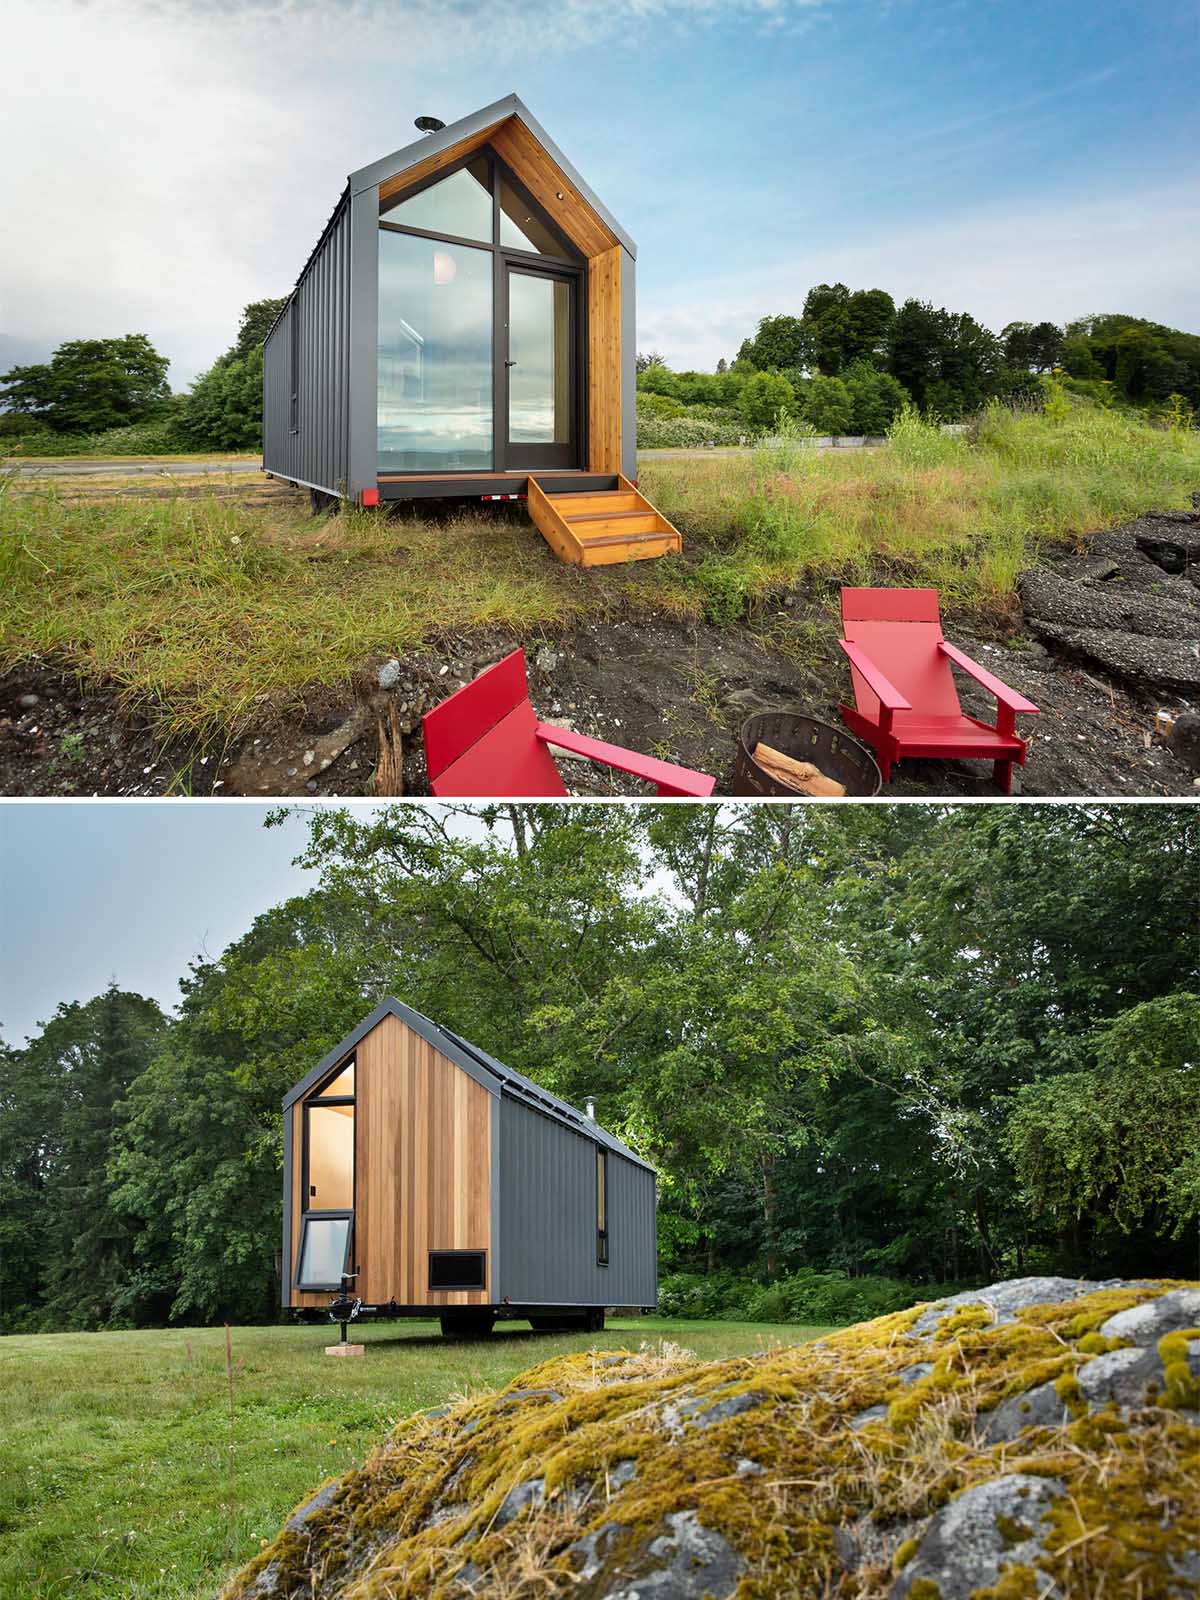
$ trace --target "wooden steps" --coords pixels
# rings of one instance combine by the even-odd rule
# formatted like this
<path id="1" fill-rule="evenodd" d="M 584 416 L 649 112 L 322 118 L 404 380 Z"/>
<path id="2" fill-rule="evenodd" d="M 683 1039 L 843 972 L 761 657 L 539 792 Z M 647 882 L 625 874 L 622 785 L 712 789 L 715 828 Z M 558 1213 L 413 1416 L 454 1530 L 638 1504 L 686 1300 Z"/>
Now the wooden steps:
<path id="1" fill-rule="evenodd" d="M 530 517 L 561 560 L 584 566 L 614 564 L 629 560 L 652 559 L 683 548 L 680 534 L 626 477 L 618 474 L 617 487 L 611 491 L 547 494 L 533 475 L 529 476 L 527 502 Z"/>

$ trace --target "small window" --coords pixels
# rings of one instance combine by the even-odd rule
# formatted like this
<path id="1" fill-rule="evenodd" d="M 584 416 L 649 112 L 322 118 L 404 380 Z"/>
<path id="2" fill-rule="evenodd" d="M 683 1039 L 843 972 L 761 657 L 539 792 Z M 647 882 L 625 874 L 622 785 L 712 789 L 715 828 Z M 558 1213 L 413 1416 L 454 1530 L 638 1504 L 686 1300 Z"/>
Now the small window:
<path id="1" fill-rule="evenodd" d="M 299 431 L 299 377 L 300 355 L 299 321 L 297 300 L 294 296 L 289 311 L 289 353 L 290 413 L 289 427 L 292 434 Z"/>
<path id="2" fill-rule="evenodd" d="M 352 1217 L 348 1212 L 337 1215 L 309 1215 L 303 1218 L 295 1286 L 302 1290 L 336 1290 L 340 1288 L 342 1275 L 349 1271 L 349 1257 Z"/>
<path id="3" fill-rule="evenodd" d="M 597 1264 L 604 1266 L 609 1265 L 609 1243 L 607 1201 L 607 1151 L 598 1147 L 596 1153 L 597 1248 Z"/>
<path id="4" fill-rule="evenodd" d="M 313 1098 L 322 1100 L 339 1099 L 353 1099 L 355 1091 L 354 1087 L 355 1071 L 354 1059 L 352 1057 L 348 1064 L 335 1076 L 316 1092 Z"/>
<path id="5" fill-rule="evenodd" d="M 429 1256 L 429 1290 L 482 1290 L 486 1288 L 486 1251 L 430 1251 Z"/>

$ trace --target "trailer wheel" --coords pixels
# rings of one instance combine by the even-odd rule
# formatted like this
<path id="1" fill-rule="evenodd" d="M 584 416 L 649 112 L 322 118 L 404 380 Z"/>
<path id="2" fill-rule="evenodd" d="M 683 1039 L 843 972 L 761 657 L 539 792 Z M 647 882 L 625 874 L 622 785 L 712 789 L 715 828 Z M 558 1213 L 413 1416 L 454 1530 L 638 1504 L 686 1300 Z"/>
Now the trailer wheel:
<path id="1" fill-rule="evenodd" d="M 587 1315 L 587 1332 L 603 1332 L 605 1327 L 605 1311 L 603 1307 L 595 1307 L 590 1309 Z"/>
<path id="2" fill-rule="evenodd" d="M 493 1332 L 495 1313 L 489 1310 L 468 1309 L 446 1311 L 441 1314 L 440 1321 L 442 1336 L 450 1338 L 486 1338 Z"/>

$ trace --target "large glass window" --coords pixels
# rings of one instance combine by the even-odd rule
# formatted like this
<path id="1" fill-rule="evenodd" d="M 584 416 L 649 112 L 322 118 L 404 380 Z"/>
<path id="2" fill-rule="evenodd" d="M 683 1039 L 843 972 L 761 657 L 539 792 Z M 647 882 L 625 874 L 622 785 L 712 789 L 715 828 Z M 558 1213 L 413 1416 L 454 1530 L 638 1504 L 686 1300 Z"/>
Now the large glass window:
<path id="1" fill-rule="evenodd" d="M 342 1275 L 348 1270 L 348 1256 L 352 1218 L 347 1215 L 335 1217 L 309 1216 L 303 1220 L 297 1279 L 297 1286 L 303 1289 L 338 1289 Z"/>
<path id="2" fill-rule="evenodd" d="M 354 1105 L 323 1105 L 315 1101 L 307 1107 L 308 1135 L 308 1195 L 306 1209 L 313 1211 L 350 1210 L 354 1203 Z"/>
<path id="3" fill-rule="evenodd" d="M 492 351 L 493 317 L 492 253 L 383 229 L 379 233 L 379 324 L 378 445 L 380 470 L 402 471 L 491 469 L 493 448 Z"/>
<path id="4" fill-rule="evenodd" d="M 493 236 L 493 211 L 490 165 L 486 157 L 480 156 L 450 176 L 406 199 L 402 199 L 381 213 L 383 221 L 435 233 L 491 243 Z"/>

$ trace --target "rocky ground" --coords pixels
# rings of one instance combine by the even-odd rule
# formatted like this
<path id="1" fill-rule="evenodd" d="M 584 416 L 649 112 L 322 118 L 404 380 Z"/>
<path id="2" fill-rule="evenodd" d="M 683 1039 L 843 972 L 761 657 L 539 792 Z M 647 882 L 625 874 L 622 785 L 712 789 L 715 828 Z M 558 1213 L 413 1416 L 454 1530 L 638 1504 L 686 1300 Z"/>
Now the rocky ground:
<path id="1" fill-rule="evenodd" d="M 480 1595 L 522 1600 L 565 1594 L 584 1600 L 739 1600 L 777 1596 L 870 1600 L 1089 1600 L 1105 1595 L 1182 1600 L 1200 1595 L 1200 1286 L 1030 1278 L 1003 1283 L 849 1329 L 817 1343 L 704 1365 L 677 1349 L 594 1352 L 547 1361 L 503 1389 L 404 1421 L 361 1468 L 323 1486 L 226 1590 L 226 1600 L 363 1600 Z"/>
<path id="2" fill-rule="evenodd" d="M 540 718 L 717 776 L 717 794 L 731 793 L 737 730 L 748 715 L 769 708 L 797 709 L 839 725 L 838 704 L 850 691 L 828 593 L 797 591 L 748 622 L 727 627 L 658 615 L 605 621 L 523 642 L 494 630 L 449 639 L 403 658 L 365 663 L 353 683 L 313 688 L 284 702 L 263 700 L 248 725 L 223 738 L 163 744 L 149 708 L 129 708 L 115 685 L 85 683 L 50 662 L 28 661 L 0 676 L 0 794 L 426 795 L 428 791 L 419 728 L 422 714 L 518 643 L 525 643 L 533 702 Z M 1023 576 L 1020 586 L 1023 614 L 983 628 L 978 618 L 945 618 L 947 636 L 1041 708 L 1020 730 L 1032 740 L 1020 791 L 1027 796 L 1195 796 L 1200 775 L 1200 513 L 1164 513 L 1092 536 L 1084 552 Z M 911 761 L 896 767 L 887 795 L 928 798 L 992 795 L 990 763 Z M 560 765 L 570 794 L 638 795 L 639 783 L 568 757 Z M 960 675 L 963 709 L 988 721 L 995 717 L 992 698 Z"/>

